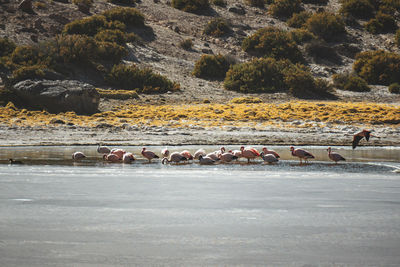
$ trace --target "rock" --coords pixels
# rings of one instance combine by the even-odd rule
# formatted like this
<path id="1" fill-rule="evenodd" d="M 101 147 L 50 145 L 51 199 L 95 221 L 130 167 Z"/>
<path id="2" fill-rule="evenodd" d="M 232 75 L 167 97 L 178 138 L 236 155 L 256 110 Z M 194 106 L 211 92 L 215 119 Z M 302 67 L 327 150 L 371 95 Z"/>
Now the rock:
<path id="1" fill-rule="evenodd" d="M 207 48 L 203 48 L 201 51 L 203 52 L 201 53 L 208 54 L 213 54 L 213 51 L 212 50 Z"/>
<path id="2" fill-rule="evenodd" d="M 19 9 L 25 12 L 32 13 L 33 13 L 32 2 L 32 0 L 23 0 L 19 3 L 18 8 Z"/>
<path id="3" fill-rule="evenodd" d="M 13 90 L 20 99 L 24 106 L 36 109 L 45 109 L 50 112 L 55 113 L 70 111 L 74 111 L 78 114 L 91 114 L 97 112 L 100 99 L 100 95 L 96 90 L 94 86 L 74 80 L 26 80 L 18 83 L 13 86 Z"/>
<path id="4" fill-rule="evenodd" d="M 245 9 L 243 8 L 244 7 L 238 4 L 237 4 L 233 6 L 228 8 L 228 11 L 234 13 L 241 15 L 245 15 L 246 13 Z"/>

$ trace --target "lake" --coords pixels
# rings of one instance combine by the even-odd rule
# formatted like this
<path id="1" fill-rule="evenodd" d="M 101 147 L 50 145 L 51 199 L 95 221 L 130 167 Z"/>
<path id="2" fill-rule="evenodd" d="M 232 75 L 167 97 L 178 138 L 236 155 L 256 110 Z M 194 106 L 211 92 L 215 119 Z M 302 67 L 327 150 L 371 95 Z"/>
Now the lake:
<path id="1" fill-rule="evenodd" d="M 400 266 L 400 149 L 395 147 L 361 147 L 354 150 L 347 147 L 333 147 L 348 160 L 337 165 L 328 161 L 326 147 L 305 147 L 317 157 L 308 165 L 300 166 L 297 160 L 291 157 L 288 147 L 269 147 L 281 154 L 282 160 L 276 165 L 263 164 L 260 160 L 253 164 L 239 163 L 204 166 L 198 164 L 162 165 L 159 160 L 149 164 L 141 158 L 132 164 L 116 164 L 104 163 L 93 145 L 74 147 L 3 147 L 0 156 L 0 219 L 0 260 L 2 266 L 133 266 L 165 265 L 174 266 L 347 266 Z M 70 155 L 76 151 L 82 151 L 89 157 L 81 162 L 73 162 Z M 193 153 L 199 146 L 169 147 L 172 152 L 188 149 Z M 22 160 L 24 165 L 8 165 L 8 158 Z M 139 156 L 141 147 L 123 147 Z M 204 146 L 207 151 L 216 150 L 220 147 Z M 148 147 L 158 153 L 162 147 Z M 239 149 L 234 146 L 225 146 L 229 149 Z"/>

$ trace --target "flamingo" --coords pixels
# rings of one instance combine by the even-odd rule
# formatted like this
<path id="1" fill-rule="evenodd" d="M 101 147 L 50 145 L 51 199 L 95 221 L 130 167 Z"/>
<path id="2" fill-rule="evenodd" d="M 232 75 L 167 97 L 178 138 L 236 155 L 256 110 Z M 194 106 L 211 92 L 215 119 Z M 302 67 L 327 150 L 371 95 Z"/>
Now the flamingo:
<path id="1" fill-rule="evenodd" d="M 261 155 L 260 154 L 256 149 L 255 149 L 251 147 L 246 147 L 246 149 L 243 145 L 240 149 L 242 153 L 242 157 L 247 158 L 248 162 L 249 163 L 250 163 L 250 159 L 253 159 Z"/>
<path id="2" fill-rule="evenodd" d="M 219 159 L 219 158 L 215 152 L 217 152 L 215 151 L 210 153 L 209 153 L 204 157 L 207 157 L 213 159 L 214 161 L 218 161 Z"/>
<path id="3" fill-rule="evenodd" d="M 151 159 L 155 158 L 159 158 L 159 156 L 157 156 L 154 152 L 146 150 L 145 146 L 142 150 L 141 154 L 150 161 L 149 162 L 150 164 L 151 160 Z"/>
<path id="4" fill-rule="evenodd" d="M 346 159 L 340 155 L 341 154 L 335 152 L 331 152 L 331 147 L 327 147 L 329 148 L 327 149 L 329 158 L 330 158 L 333 162 L 334 160 L 337 165 L 338 161 L 345 161 Z"/>
<path id="5" fill-rule="evenodd" d="M 98 153 L 105 154 L 109 154 L 111 151 L 109 147 L 105 146 L 101 146 L 101 144 L 98 144 L 97 151 Z"/>
<path id="6" fill-rule="evenodd" d="M 239 158 L 231 153 L 224 153 L 220 155 L 219 159 L 223 162 L 232 162 L 230 161 L 235 160 Z"/>
<path id="7" fill-rule="evenodd" d="M 311 153 L 303 149 L 296 149 L 292 146 L 291 145 L 290 149 L 292 156 L 299 157 L 300 161 L 300 164 L 302 164 L 302 159 L 304 159 L 305 163 L 307 163 L 309 158 L 315 158 Z"/>
<path id="8" fill-rule="evenodd" d="M 230 150 L 229 149 L 229 153 L 230 153 L 237 157 L 237 161 L 241 156 L 242 158 L 242 151 L 240 150 L 232 150 L 234 151 Z"/>
<path id="9" fill-rule="evenodd" d="M 122 162 L 125 163 L 131 163 L 131 162 L 136 160 L 132 153 L 128 152 L 124 154 L 122 158 Z"/>
<path id="10" fill-rule="evenodd" d="M 200 155 L 199 158 L 199 163 L 203 165 L 207 165 L 214 164 L 216 161 L 213 159 L 207 156 Z"/>
<path id="11" fill-rule="evenodd" d="M 85 156 L 84 153 L 78 151 L 78 152 L 73 153 L 72 155 L 72 159 L 77 160 L 79 160 L 85 158 L 87 157 Z"/>
<path id="12" fill-rule="evenodd" d="M 9 160 L 9 164 L 13 165 L 22 164 L 23 164 L 23 162 L 18 160 L 13 160 L 11 157 Z"/>
<path id="13" fill-rule="evenodd" d="M 354 150 L 357 147 L 360 141 L 361 140 L 365 137 L 368 143 L 370 137 L 375 135 L 373 135 L 372 136 L 371 131 L 367 130 L 364 129 L 364 130 L 358 133 L 357 133 L 353 136 L 352 147 Z"/>
<path id="14" fill-rule="evenodd" d="M 167 158 L 169 156 L 170 152 L 168 149 L 169 148 L 165 148 L 161 150 L 161 154 L 163 158 Z"/>
<path id="15" fill-rule="evenodd" d="M 200 155 L 205 156 L 206 156 L 206 153 L 204 149 L 200 149 L 196 151 L 194 155 L 195 160 L 196 159 L 200 159 L 199 158 Z"/>
<path id="16" fill-rule="evenodd" d="M 118 156 L 118 155 L 110 153 L 111 154 L 104 154 L 103 156 L 103 160 L 110 162 L 112 162 L 117 163 L 115 162 L 120 162 L 121 159 Z"/>
<path id="17" fill-rule="evenodd" d="M 273 154 L 272 153 L 266 154 L 264 152 L 264 151 L 260 153 L 261 158 L 266 162 L 271 164 L 279 161 L 277 157 Z"/>
<path id="18" fill-rule="evenodd" d="M 273 154 L 278 160 L 280 157 L 278 153 L 277 153 L 273 150 L 269 150 L 265 147 L 263 147 L 262 150 L 264 153 L 264 155 Z"/>
<path id="19" fill-rule="evenodd" d="M 120 159 L 122 159 L 124 154 L 126 153 L 126 151 L 122 149 L 112 149 L 111 152 L 111 154 L 117 155 L 119 158 Z"/>
<path id="20" fill-rule="evenodd" d="M 163 158 L 162 163 L 163 164 L 172 162 L 177 163 L 181 161 L 185 161 L 188 159 L 180 153 L 179 152 L 175 152 L 171 154 L 169 159 L 166 157 Z"/>
<path id="21" fill-rule="evenodd" d="M 186 158 L 188 160 L 193 160 L 193 156 L 191 154 L 188 150 L 185 150 L 180 153 L 180 154 Z"/>

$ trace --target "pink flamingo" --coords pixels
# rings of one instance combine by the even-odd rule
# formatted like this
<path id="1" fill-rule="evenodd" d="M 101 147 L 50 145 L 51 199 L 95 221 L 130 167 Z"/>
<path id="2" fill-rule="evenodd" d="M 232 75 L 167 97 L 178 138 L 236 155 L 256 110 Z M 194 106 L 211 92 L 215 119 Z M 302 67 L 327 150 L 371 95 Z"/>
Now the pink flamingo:
<path id="1" fill-rule="evenodd" d="M 242 151 L 240 150 L 232 150 L 234 151 L 230 150 L 229 149 L 229 153 L 230 153 L 237 157 L 237 159 L 241 158 L 242 156 Z"/>
<path id="2" fill-rule="evenodd" d="M 117 155 L 119 158 L 120 159 L 122 159 L 124 154 L 126 153 L 126 151 L 122 149 L 113 149 L 112 151 L 111 149 L 111 154 Z"/>
<path id="3" fill-rule="evenodd" d="M 141 154 L 150 161 L 148 162 L 150 163 L 152 159 L 157 158 L 159 158 L 159 156 L 157 156 L 154 152 L 146 150 L 145 146 L 142 150 Z"/>
<path id="4" fill-rule="evenodd" d="M 166 157 L 163 158 L 162 163 L 163 164 L 172 162 L 177 163 L 181 161 L 185 161 L 188 159 L 180 153 L 179 152 L 175 152 L 171 154 L 169 159 Z"/>
<path id="5" fill-rule="evenodd" d="M 111 152 L 110 148 L 106 147 L 108 146 L 103 146 L 100 144 L 98 144 L 97 151 L 98 153 L 105 154 L 109 154 Z"/>
<path id="6" fill-rule="evenodd" d="M 168 149 L 169 148 L 165 148 L 161 150 L 161 154 L 163 158 L 167 158 L 169 156 L 170 152 Z"/>
<path id="7" fill-rule="evenodd" d="M 246 147 L 246 149 L 243 145 L 240 149 L 242 153 L 242 157 L 247 158 L 248 162 L 249 163 L 250 163 L 250 159 L 253 159 L 260 156 L 260 153 L 255 149 L 251 147 Z"/>
<path id="8" fill-rule="evenodd" d="M 131 162 L 136 160 L 132 153 L 128 152 L 124 154 L 122 158 L 122 162 L 125 163 L 131 163 Z"/>
<path id="9" fill-rule="evenodd" d="M 220 160 L 216 153 L 215 153 L 216 151 L 209 153 L 204 157 L 209 158 L 210 158 L 214 160 L 215 161 L 216 161 Z"/>
<path id="10" fill-rule="evenodd" d="M 329 148 L 327 149 L 329 158 L 330 158 L 333 162 L 334 160 L 337 165 L 338 161 L 345 161 L 346 159 L 340 155 L 341 154 L 335 152 L 331 152 L 331 147 L 327 147 Z"/>
<path id="11" fill-rule="evenodd" d="M 206 156 L 206 153 L 204 149 L 200 149 L 196 151 L 194 155 L 195 160 L 196 159 L 199 159 L 199 156 L 202 155 L 203 157 Z"/>
<path id="12" fill-rule="evenodd" d="M 299 157 L 300 161 L 300 164 L 302 164 L 302 159 L 304 159 L 305 163 L 307 163 L 309 158 L 315 158 L 311 153 L 303 149 L 296 149 L 292 146 L 291 145 L 290 149 L 292 156 Z"/>
<path id="13" fill-rule="evenodd" d="M 85 156 L 84 153 L 78 151 L 78 152 L 73 153 L 72 155 L 72 159 L 77 160 L 79 160 L 85 158 L 87 157 Z"/>
<path id="14" fill-rule="evenodd" d="M 279 159 L 280 157 L 278 153 L 273 150 L 269 150 L 265 147 L 263 147 L 262 150 L 264 153 L 264 155 L 271 154 L 272 154 L 276 157 L 275 158 Z"/>
<path id="15" fill-rule="evenodd" d="M 188 150 L 185 150 L 180 153 L 180 154 L 186 158 L 188 160 L 193 160 L 193 156 L 192 155 Z"/>
<path id="16" fill-rule="evenodd" d="M 103 160 L 110 162 L 117 163 L 115 162 L 120 162 L 121 159 L 118 156 L 118 155 L 110 153 L 111 154 L 104 154 L 103 156 Z"/>

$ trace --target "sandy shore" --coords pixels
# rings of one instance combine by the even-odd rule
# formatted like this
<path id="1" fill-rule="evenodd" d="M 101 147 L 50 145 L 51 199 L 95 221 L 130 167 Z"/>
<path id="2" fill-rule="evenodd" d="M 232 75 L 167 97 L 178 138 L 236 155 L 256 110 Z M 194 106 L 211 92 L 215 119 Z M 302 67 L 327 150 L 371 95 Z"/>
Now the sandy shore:
<path id="1" fill-rule="evenodd" d="M 0 125 L 0 146 L 28 146 L 51 145 L 92 145 L 101 142 L 110 145 L 188 145 L 203 144 L 214 145 L 218 144 L 289 145 L 351 145 L 352 135 L 364 127 L 360 126 L 332 125 L 320 127 L 297 128 L 292 124 L 287 127 L 279 127 L 271 126 L 261 129 L 246 127 L 234 127 L 228 126 L 204 128 L 199 126 L 171 128 L 158 126 L 147 126 L 125 125 L 121 127 L 112 126 L 104 127 L 85 127 L 60 125 L 62 126 L 31 126 L 17 127 Z M 379 138 L 372 137 L 369 142 L 362 140 L 360 145 L 384 146 L 400 146 L 400 127 L 376 126 L 372 130 Z"/>

